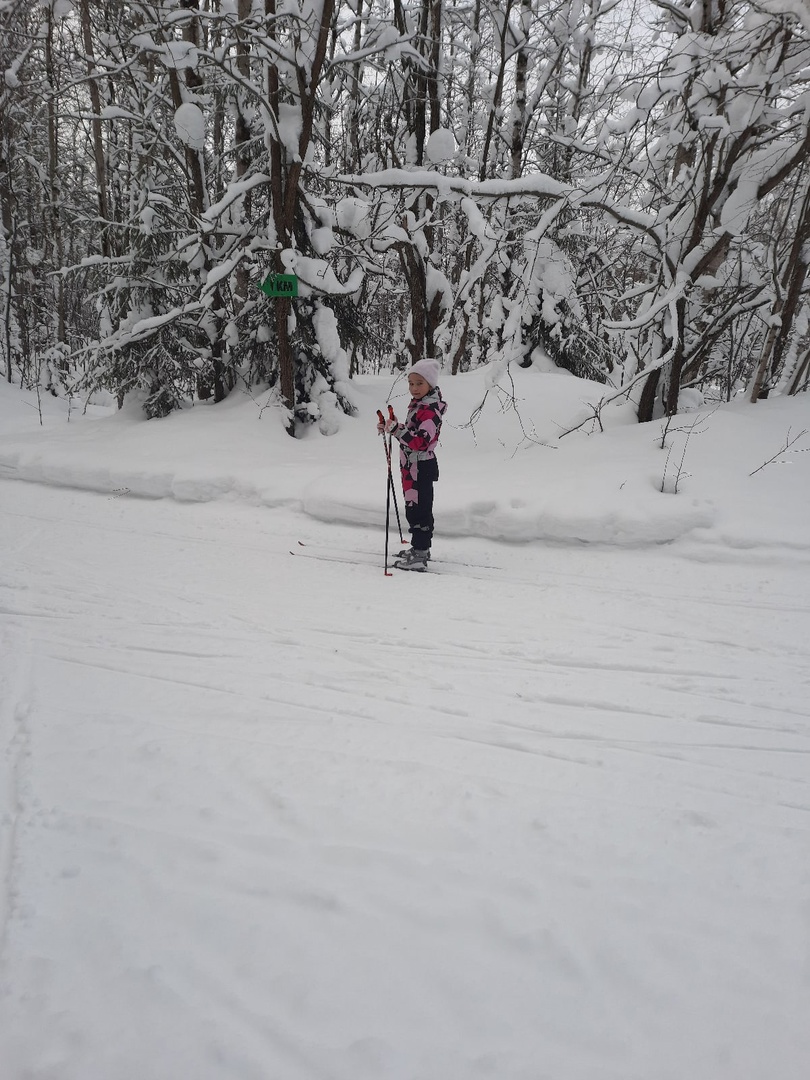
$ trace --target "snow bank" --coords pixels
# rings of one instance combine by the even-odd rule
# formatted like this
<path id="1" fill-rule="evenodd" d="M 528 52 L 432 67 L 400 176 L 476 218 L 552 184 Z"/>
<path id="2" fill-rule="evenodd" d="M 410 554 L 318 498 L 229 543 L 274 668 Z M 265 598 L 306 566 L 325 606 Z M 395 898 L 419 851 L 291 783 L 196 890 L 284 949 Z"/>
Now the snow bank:
<path id="1" fill-rule="evenodd" d="M 439 454 L 441 478 L 437 493 L 437 536 L 470 536 L 508 542 L 547 541 L 623 545 L 658 544 L 685 538 L 709 545 L 742 549 L 764 546 L 807 551 L 810 521 L 807 499 L 810 439 L 807 434 L 780 456 L 778 449 L 810 426 L 810 397 L 778 398 L 752 406 L 743 402 L 698 410 L 673 421 L 664 438 L 664 421 L 638 426 L 631 404 L 617 403 L 601 413 L 601 431 L 592 410 L 605 388 L 560 372 L 486 368 L 442 381 L 449 405 Z M 0 475 L 61 486 L 191 502 L 231 499 L 266 507 L 291 506 L 321 521 L 368 526 L 381 524 L 386 488 L 385 461 L 375 427 L 375 410 L 389 402 L 402 415 L 407 407 L 406 380 L 392 376 L 361 377 L 352 382 L 359 415 L 340 418 L 340 430 L 328 440 L 316 434 L 292 441 L 283 431 L 267 393 L 235 393 L 220 406 L 196 405 L 160 421 L 146 421 L 136 404 L 91 422 L 74 408 L 67 423 L 65 403 L 43 397 L 41 425 L 36 399 L 4 384 L 0 393 Z M 778 460 L 755 473 L 774 454 Z"/>
<path id="2" fill-rule="evenodd" d="M 564 375 L 514 371 L 518 413 L 495 388 L 472 426 L 464 426 L 488 386 L 503 385 L 509 373 L 492 369 L 448 381 L 436 558 L 430 575 L 383 574 L 381 528 L 386 472 L 372 417 L 394 380 L 362 379 L 352 389 L 361 413 L 332 436 L 289 440 L 264 396 L 189 409 L 164 421 L 144 421 L 135 404 L 102 420 L 66 419 L 59 401 L 34 398 L 0 387 L 0 735 L 0 1080 L 807 1080 L 810 1055 L 808 1009 L 810 612 L 808 596 L 806 453 L 796 452 L 749 476 L 805 425 L 809 398 L 689 413 L 661 450 L 661 424 L 638 427 L 624 408 L 604 416 L 605 433 L 557 435 L 582 418 L 599 389 Z M 4 481 L 4 475 L 163 497 L 140 500 Z M 447 536 L 452 530 L 513 539 L 541 534 L 564 543 L 508 545 Z M 790 557 L 769 559 L 771 541 Z"/>

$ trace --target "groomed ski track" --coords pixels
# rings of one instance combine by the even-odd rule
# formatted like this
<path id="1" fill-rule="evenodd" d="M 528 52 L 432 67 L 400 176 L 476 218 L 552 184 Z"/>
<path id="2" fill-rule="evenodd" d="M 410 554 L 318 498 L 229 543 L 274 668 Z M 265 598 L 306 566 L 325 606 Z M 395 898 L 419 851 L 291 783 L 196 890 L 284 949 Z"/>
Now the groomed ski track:
<path id="1" fill-rule="evenodd" d="M 0 1076 L 13 1080 L 805 1080 L 810 1066 L 808 915 L 810 908 L 810 566 L 800 553 L 774 558 L 689 544 L 626 550 L 448 541 L 446 558 L 498 564 L 500 571 L 383 575 L 381 566 L 289 558 L 296 541 L 340 550 L 373 545 L 367 531 L 318 523 L 287 510 L 118 498 L 0 480 L 0 690 L 2 817 Z"/>

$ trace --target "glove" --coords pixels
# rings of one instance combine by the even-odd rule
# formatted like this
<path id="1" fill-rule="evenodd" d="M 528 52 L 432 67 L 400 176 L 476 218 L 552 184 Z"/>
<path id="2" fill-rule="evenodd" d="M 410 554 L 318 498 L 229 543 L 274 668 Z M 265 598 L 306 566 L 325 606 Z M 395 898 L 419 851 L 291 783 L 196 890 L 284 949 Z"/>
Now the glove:
<path id="1" fill-rule="evenodd" d="M 389 416 L 387 420 L 383 417 L 382 411 L 378 410 L 377 413 L 378 418 L 377 431 L 380 434 L 390 434 L 400 427 L 399 421 L 395 415 L 391 406 L 388 407 Z"/>

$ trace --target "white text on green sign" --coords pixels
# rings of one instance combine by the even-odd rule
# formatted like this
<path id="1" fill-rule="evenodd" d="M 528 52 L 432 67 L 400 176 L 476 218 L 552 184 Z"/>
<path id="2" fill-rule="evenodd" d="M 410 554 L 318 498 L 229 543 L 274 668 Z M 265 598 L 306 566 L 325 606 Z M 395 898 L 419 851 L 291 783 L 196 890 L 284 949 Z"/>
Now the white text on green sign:
<path id="1" fill-rule="evenodd" d="M 295 275 L 269 274 L 260 287 L 262 291 L 269 297 L 298 297 L 298 280 Z"/>

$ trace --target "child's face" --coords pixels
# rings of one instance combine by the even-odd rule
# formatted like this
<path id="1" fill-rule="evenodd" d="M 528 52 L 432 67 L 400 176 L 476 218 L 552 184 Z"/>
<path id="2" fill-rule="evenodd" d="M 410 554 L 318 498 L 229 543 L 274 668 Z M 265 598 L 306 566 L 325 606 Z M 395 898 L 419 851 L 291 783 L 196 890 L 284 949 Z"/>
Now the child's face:
<path id="1" fill-rule="evenodd" d="M 420 375 L 416 373 L 413 373 L 408 376 L 409 390 L 413 399 L 420 400 L 431 390 L 430 384 Z"/>

